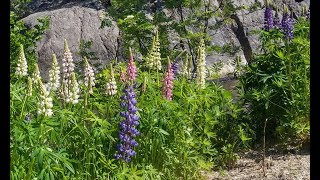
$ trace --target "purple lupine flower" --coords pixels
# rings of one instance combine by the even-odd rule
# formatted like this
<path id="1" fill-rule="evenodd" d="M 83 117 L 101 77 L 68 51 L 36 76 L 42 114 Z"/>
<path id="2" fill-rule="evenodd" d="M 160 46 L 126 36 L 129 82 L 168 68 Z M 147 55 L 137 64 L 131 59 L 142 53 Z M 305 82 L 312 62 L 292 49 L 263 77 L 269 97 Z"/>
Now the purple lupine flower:
<path id="1" fill-rule="evenodd" d="M 278 10 L 276 10 L 274 20 L 274 27 L 277 28 L 281 28 L 280 18 L 279 17 Z"/>
<path id="2" fill-rule="evenodd" d="M 273 28 L 274 24 L 273 24 L 272 9 L 269 5 L 268 2 L 264 13 L 264 30 L 268 31 Z"/>
<path id="3" fill-rule="evenodd" d="M 172 67 L 174 78 L 176 77 L 177 72 L 178 68 L 178 64 L 177 60 L 172 63 Z"/>
<path id="4" fill-rule="evenodd" d="M 136 114 L 137 110 L 136 103 L 137 105 L 136 96 L 132 85 L 126 85 L 125 89 L 123 91 L 124 94 L 121 97 L 122 102 L 121 102 L 120 106 L 126 110 L 120 113 L 121 116 L 125 118 L 119 125 L 120 126 L 120 130 L 119 135 L 120 143 L 118 146 L 118 150 L 115 156 L 115 159 L 121 159 L 125 161 L 125 162 L 129 162 L 131 161 L 131 157 L 136 155 L 136 152 L 132 149 L 137 146 L 138 146 L 138 143 L 133 138 L 139 135 L 139 131 L 135 127 L 139 125 L 138 119 L 139 121 L 139 116 Z"/>
<path id="5" fill-rule="evenodd" d="M 282 30 L 285 37 L 285 39 L 290 40 L 293 38 L 293 20 L 292 16 L 293 15 L 289 16 L 287 8 L 285 8 L 282 19 L 281 23 L 282 27 Z"/>

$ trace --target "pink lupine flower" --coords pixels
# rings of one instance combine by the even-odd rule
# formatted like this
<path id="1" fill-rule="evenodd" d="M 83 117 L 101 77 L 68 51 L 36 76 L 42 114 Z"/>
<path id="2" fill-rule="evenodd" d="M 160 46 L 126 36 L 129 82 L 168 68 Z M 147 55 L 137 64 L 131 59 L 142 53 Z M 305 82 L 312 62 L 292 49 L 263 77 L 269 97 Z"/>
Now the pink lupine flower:
<path id="1" fill-rule="evenodd" d="M 132 52 L 131 48 L 129 48 L 130 54 L 130 56 L 127 67 L 127 79 L 130 81 L 134 81 L 136 79 L 137 73 L 137 69 L 134 63 Z"/>
<path id="2" fill-rule="evenodd" d="M 122 82 L 126 82 L 126 75 L 123 70 L 120 70 L 120 81 Z"/>
<path id="3" fill-rule="evenodd" d="M 164 79 L 162 81 L 163 84 L 162 89 L 162 97 L 168 100 L 172 100 L 172 95 L 173 83 L 174 75 L 172 67 L 172 63 L 171 65 L 170 60 L 168 60 L 167 70 L 164 76 Z"/>

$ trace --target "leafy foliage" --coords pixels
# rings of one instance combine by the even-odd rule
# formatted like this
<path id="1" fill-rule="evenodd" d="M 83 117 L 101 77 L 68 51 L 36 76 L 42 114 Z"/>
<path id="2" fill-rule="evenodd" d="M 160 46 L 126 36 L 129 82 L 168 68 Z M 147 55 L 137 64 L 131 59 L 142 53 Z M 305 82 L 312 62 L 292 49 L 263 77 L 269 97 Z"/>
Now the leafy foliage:
<path id="1" fill-rule="evenodd" d="M 280 139 L 284 141 L 290 138 L 296 139 L 304 141 L 308 141 L 310 124 L 309 122 L 310 118 L 310 57 L 309 22 L 302 18 L 295 23 L 294 34 L 294 38 L 291 42 L 285 41 L 283 35 L 279 29 L 274 29 L 268 32 L 263 30 L 261 33 L 262 49 L 264 53 L 255 57 L 254 63 L 249 66 L 245 75 L 241 78 L 242 86 L 245 92 L 243 97 L 250 106 L 250 115 L 252 127 L 256 133 L 256 138 L 260 139 L 263 126 L 265 120 L 268 119 L 267 129 L 269 134 L 276 138 Z"/>

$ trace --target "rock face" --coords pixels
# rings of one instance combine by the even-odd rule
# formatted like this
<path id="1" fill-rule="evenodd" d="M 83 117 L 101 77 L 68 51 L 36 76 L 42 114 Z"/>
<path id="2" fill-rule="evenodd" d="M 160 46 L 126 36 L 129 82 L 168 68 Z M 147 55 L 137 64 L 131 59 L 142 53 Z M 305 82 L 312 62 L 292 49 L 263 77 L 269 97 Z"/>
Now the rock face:
<path id="1" fill-rule="evenodd" d="M 98 60 L 89 61 L 97 67 L 102 67 L 116 57 L 121 59 L 121 50 L 119 30 L 115 22 L 109 27 L 99 28 L 101 23 L 100 15 L 104 12 L 104 7 L 110 5 L 110 1 L 106 0 L 33 0 L 28 6 L 31 12 L 35 13 L 23 19 L 30 26 L 37 24 L 37 18 L 46 16 L 50 16 L 50 28 L 45 34 L 42 39 L 38 44 L 38 50 L 39 64 L 42 75 L 46 81 L 48 74 L 48 69 L 51 64 L 52 53 L 56 53 L 59 60 L 61 61 L 63 52 L 63 40 L 67 39 L 75 61 L 78 62 L 82 59 L 75 53 L 79 51 L 80 40 L 93 41 L 91 50 L 95 53 Z M 223 62 L 225 68 L 221 70 L 226 74 L 230 71 L 231 61 L 235 59 L 235 56 L 240 56 L 243 62 L 250 62 L 251 58 L 254 54 L 259 52 L 259 45 L 258 35 L 250 33 L 254 30 L 261 29 L 264 23 L 264 7 L 258 7 L 257 10 L 251 11 L 247 9 L 240 10 L 231 17 L 233 23 L 225 23 L 218 29 L 208 29 L 207 33 L 212 37 L 211 44 L 220 46 L 232 44 L 235 47 L 240 47 L 239 51 L 234 54 L 218 53 L 214 52 L 206 56 L 207 66 L 209 67 L 216 62 Z M 299 3 L 292 0 L 273 0 L 272 3 L 280 9 L 280 18 L 283 3 L 286 3 L 295 16 L 299 16 L 304 5 L 310 6 L 310 0 L 305 0 Z M 249 7 L 258 2 L 263 5 L 265 0 L 233 0 L 234 6 L 245 6 Z M 179 36 L 174 32 L 169 34 L 171 42 L 170 48 L 177 47 L 180 42 Z M 170 11 L 163 9 L 165 13 L 172 17 L 177 21 L 181 21 L 180 15 L 176 10 Z M 213 26 L 222 19 L 218 17 L 214 17 L 208 20 L 208 25 Z M 223 0 L 212 0 L 214 6 L 219 8 Z M 186 17 L 191 13 L 188 9 L 183 9 L 183 16 Z M 185 41 L 185 47 L 188 47 Z"/>
<path id="2" fill-rule="evenodd" d="M 29 13 L 33 13 L 37 12 L 46 11 L 64 8 L 69 8 L 73 6 L 78 6 L 91 8 L 99 10 L 104 9 L 104 4 L 106 3 L 103 3 L 99 0 L 32 0 L 27 6 Z"/>
<path id="3" fill-rule="evenodd" d="M 50 26 L 39 43 L 37 49 L 39 63 L 39 67 L 41 72 L 41 76 L 46 80 L 48 79 L 48 71 L 51 65 L 52 59 L 52 54 L 55 53 L 60 64 L 63 57 L 64 43 L 65 38 L 68 42 L 69 48 L 73 54 L 73 58 L 75 62 L 81 61 L 81 57 L 77 53 L 79 50 L 80 40 L 93 41 L 91 49 L 99 60 L 88 60 L 96 67 L 101 67 L 117 57 L 119 46 L 118 44 L 119 30 L 114 21 L 111 26 L 100 29 L 101 22 L 100 17 L 103 12 L 102 10 L 97 10 L 85 7 L 74 6 L 69 8 L 63 8 L 51 11 L 47 11 L 35 13 L 23 19 L 27 25 L 32 26 L 37 23 L 37 19 L 46 16 L 50 18 Z"/>

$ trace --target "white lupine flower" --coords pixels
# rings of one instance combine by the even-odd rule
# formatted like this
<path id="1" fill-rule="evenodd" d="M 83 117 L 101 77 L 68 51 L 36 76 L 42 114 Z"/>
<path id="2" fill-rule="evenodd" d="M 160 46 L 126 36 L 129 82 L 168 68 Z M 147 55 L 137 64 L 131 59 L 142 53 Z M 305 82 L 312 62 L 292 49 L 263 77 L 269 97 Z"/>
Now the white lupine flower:
<path id="1" fill-rule="evenodd" d="M 85 63 L 84 76 L 85 74 L 84 83 L 87 88 L 88 86 L 89 92 L 91 95 L 93 92 L 93 88 L 95 85 L 95 81 L 94 72 L 92 67 L 88 62 L 87 58 L 85 57 L 84 59 Z"/>
<path id="2" fill-rule="evenodd" d="M 51 92 L 47 91 L 42 82 L 41 79 L 37 79 L 40 91 L 40 101 L 38 105 L 38 113 L 39 115 L 43 114 L 45 116 L 49 116 L 49 117 L 53 115 L 52 109 L 53 105 L 52 103 L 52 99 L 49 95 L 50 93 Z"/>
<path id="3" fill-rule="evenodd" d="M 17 65 L 15 74 L 19 76 L 26 76 L 28 75 L 27 70 L 28 72 L 28 67 L 24 52 L 23 46 L 21 43 L 20 48 L 19 57 Z"/>
<path id="4" fill-rule="evenodd" d="M 73 104 L 77 104 L 79 101 L 78 100 L 80 92 L 79 84 L 77 82 L 76 77 L 74 71 L 71 75 L 71 83 L 69 95 L 68 100 L 68 102 L 71 102 Z"/>
<path id="5" fill-rule="evenodd" d="M 32 96 L 33 86 L 32 88 L 33 83 L 31 78 L 28 76 L 28 80 L 27 93 L 28 96 Z"/>
<path id="6" fill-rule="evenodd" d="M 71 80 L 71 74 L 73 73 L 75 65 L 74 65 L 73 61 L 72 54 L 69 49 L 68 47 L 67 40 L 65 40 L 64 43 L 64 55 L 62 60 L 63 72 L 63 81 L 67 82 L 66 83 L 66 84 L 70 84 Z"/>
<path id="7" fill-rule="evenodd" d="M 153 54 L 154 60 L 154 65 L 156 69 L 160 70 L 162 69 L 161 62 L 160 45 L 158 31 L 156 31 L 155 44 L 155 49 L 153 53 L 155 54 Z"/>
<path id="8" fill-rule="evenodd" d="M 36 65 L 35 63 L 34 68 L 34 70 L 32 74 L 32 82 L 33 80 L 34 84 L 37 84 L 39 79 L 40 81 L 41 79 L 39 68 L 37 63 Z"/>
<path id="9" fill-rule="evenodd" d="M 160 45 L 158 31 L 157 29 L 156 34 L 153 38 L 152 46 L 149 54 L 147 60 L 146 58 L 147 67 L 149 67 L 151 69 L 155 69 L 162 70 L 161 61 Z"/>
<path id="10" fill-rule="evenodd" d="M 53 54 L 53 60 L 51 70 L 49 72 L 49 83 L 50 87 L 53 91 L 57 90 L 60 86 L 60 68 L 57 61 L 56 56 L 57 55 Z"/>
<path id="11" fill-rule="evenodd" d="M 197 69 L 197 77 L 196 81 L 199 87 L 200 86 L 203 90 L 205 87 L 205 78 L 206 74 L 205 73 L 205 64 L 206 66 L 205 57 L 205 47 L 203 39 L 201 39 L 200 44 L 198 51 Z"/>
<path id="12" fill-rule="evenodd" d="M 187 76 L 188 72 L 188 67 L 189 57 L 187 53 L 186 52 L 185 61 L 183 62 L 182 71 L 182 75 L 186 77 L 189 77 Z"/>
<path id="13" fill-rule="evenodd" d="M 114 74 L 113 69 L 111 64 L 111 69 L 110 73 L 111 71 L 111 76 L 109 82 L 107 82 L 106 87 L 106 91 L 107 95 L 115 95 L 117 92 L 117 87 L 116 82 L 114 76 Z"/>

